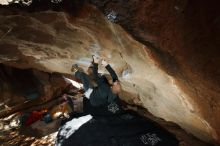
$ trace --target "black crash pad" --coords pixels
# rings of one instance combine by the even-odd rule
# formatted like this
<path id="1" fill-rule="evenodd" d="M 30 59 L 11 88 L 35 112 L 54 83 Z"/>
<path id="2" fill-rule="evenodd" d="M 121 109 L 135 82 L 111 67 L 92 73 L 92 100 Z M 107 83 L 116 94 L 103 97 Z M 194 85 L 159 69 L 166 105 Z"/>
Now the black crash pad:
<path id="1" fill-rule="evenodd" d="M 150 120 L 142 117 L 134 113 L 123 113 L 125 114 L 109 117 L 92 117 L 91 115 L 87 115 L 73 118 L 69 121 L 65 121 L 58 131 L 56 142 L 56 146 L 178 146 L 179 142 L 174 136 Z"/>

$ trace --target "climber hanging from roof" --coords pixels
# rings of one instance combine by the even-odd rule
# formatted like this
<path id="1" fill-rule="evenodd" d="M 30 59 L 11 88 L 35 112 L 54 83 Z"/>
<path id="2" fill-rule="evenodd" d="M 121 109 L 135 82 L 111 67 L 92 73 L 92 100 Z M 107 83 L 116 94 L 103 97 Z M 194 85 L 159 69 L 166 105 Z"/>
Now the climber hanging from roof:
<path id="1" fill-rule="evenodd" d="M 93 57 L 92 66 L 89 67 L 90 71 L 92 68 L 92 74 L 94 82 L 95 80 L 96 86 L 92 86 L 90 83 L 90 79 L 89 75 L 82 71 L 80 71 L 78 65 L 76 64 L 73 65 L 71 71 L 73 71 L 75 77 L 81 80 L 85 92 L 84 94 L 86 98 L 85 97 L 84 104 L 84 109 L 89 112 L 92 112 L 99 115 L 120 113 L 121 111 L 121 107 L 120 100 L 118 96 L 118 94 L 121 90 L 121 86 L 117 76 L 115 72 L 107 62 L 103 59 L 101 60 L 100 57 L 94 56 Z M 112 79 L 113 80 L 108 80 L 105 75 L 100 75 L 98 72 L 98 63 L 101 61 L 101 65 L 105 67 L 110 74 Z"/>

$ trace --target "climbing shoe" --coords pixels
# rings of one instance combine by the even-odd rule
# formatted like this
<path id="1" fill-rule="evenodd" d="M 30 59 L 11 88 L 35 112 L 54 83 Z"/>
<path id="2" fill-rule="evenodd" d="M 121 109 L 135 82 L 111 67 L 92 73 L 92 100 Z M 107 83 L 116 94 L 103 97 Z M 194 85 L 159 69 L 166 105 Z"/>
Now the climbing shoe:
<path id="1" fill-rule="evenodd" d="M 75 73 L 77 70 L 78 72 L 79 66 L 78 68 L 78 64 L 73 64 L 71 70 L 71 71 Z"/>

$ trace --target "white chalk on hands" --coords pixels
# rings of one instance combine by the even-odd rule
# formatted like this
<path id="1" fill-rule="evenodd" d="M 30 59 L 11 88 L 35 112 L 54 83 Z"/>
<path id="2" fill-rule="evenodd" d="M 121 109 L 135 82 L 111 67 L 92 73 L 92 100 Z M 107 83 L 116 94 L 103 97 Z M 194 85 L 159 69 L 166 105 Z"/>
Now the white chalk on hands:
<path id="1" fill-rule="evenodd" d="M 93 58 L 94 62 L 97 63 L 99 62 L 100 58 L 100 57 L 94 55 Z"/>
<path id="2" fill-rule="evenodd" d="M 103 66 L 107 66 L 108 64 L 106 60 L 105 62 L 104 58 L 101 63 Z"/>

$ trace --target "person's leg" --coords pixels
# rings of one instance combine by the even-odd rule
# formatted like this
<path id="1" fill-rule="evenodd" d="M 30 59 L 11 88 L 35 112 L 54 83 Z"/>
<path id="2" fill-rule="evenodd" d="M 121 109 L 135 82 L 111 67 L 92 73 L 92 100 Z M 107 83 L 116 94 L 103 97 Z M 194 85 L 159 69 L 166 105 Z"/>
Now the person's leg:
<path id="1" fill-rule="evenodd" d="M 73 113 L 74 111 L 74 104 L 71 97 L 67 96 L 67 101 L 72 111 Z"/>
<path id="2" fill-rule="evenodd" d="M 84 91 L 85 91 L 84 95 L 89 99 L 91 94 L 93 90 L 94 89 L 90 88 L 89 76 L 85 73 L 84 72 L 76 71 L 75 73 L 75 77 L 81 80 L 83 85 Z"/>
<path id="3" fill-rule="evenodd" d="M 81 80 L 81 83 L 82 81 L 84 91 L 87 91 L 89 88 L 89 78 L 87 74 L 83 72 L 77 71 L 75 73 L 75 77 L 80 80 Z"/>
<path id="4" fill-rule="evenodd" d="M 82 113 L 83 111 L 83 98 L 85 97 L 82 96 L 73 100 L 74 107 L 74 111 L 78 113 Z"/>

